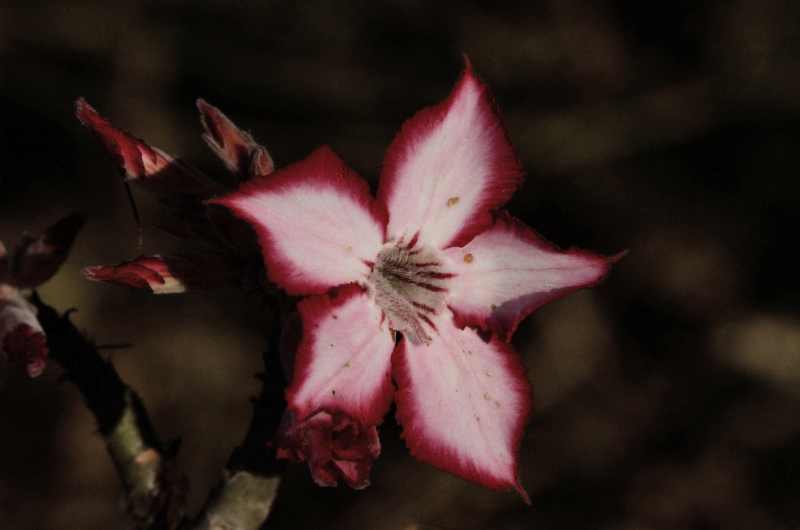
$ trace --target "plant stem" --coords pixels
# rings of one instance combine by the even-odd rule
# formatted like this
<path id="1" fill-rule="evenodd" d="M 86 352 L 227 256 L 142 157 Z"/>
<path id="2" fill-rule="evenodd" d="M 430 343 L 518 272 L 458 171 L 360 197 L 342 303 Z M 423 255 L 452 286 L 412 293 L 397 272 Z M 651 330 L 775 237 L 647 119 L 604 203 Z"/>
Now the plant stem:
<path id="1" fill-rule="evenodd" d="M 69 318 L 69 311 L 61 316 L 51 307 L 47 305 L 34 293 L 32 300 L 38 311 L 38 318 L 47 335 L 51 358 L 63 367 L 65 378 L 76 386 L 97 422 L 99 431 L 126 491 L 127 509 L 138 529 L 175 529 L 182 518 L 186 487 L 186 481 L 175 469 L 172 455 L 166 454 L 139 395 L 123 382 L 113 365 L 99 354 L 95 345 L 76 328 Z"/>
<path id="2" fill-rule="evenodd" d="M 210 495 L 205 507 L 193 526 L 192 530 L 258 530 L 265 522 L 274 504 L 284 467 L 283 462 L 276 460 L 274 449 L 268 446 L 278 428 L 286 406 L 284 395 L 285 384 L 279 359 L 280 326 L 276 324 L 268 340 L 268 345 L 263 354 L 264 373 L 259 376 L 263 383 L 260 395 L 253 402 L 253 415 L 248 431 L 241 445 L 234 450 L 226 466 L 221 482 Z"/>

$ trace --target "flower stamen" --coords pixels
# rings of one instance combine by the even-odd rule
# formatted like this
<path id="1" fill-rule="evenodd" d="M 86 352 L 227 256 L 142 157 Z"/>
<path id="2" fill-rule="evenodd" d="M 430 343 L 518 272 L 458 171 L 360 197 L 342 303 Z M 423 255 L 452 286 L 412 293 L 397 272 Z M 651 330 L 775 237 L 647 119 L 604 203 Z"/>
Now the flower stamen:
<path id="1" fill-rule="evenodd" d="M 429 344 L 431 340 L 429 333 L 435 327 L 430 317 L 438 314 L 444 304 L 445 295 L 448 290 L 448 280 L 454 276 L 444 270 L 442 263 L 433 250 L 422 247 L 414 247 L 413 240 L 408 245 L 388 244 L 378 254 L 375 265 L 368 278 L 368 284 L 376 302 L 388 319 L 391 328 L 404 334 L 408 340 L 416 344 L 423 343 Z"/>

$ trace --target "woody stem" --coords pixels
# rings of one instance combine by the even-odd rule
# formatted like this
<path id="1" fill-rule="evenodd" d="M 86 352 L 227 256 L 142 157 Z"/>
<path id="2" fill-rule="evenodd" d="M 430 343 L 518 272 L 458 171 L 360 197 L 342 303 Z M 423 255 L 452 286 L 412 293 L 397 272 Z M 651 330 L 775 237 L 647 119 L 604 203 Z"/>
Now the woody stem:
<path id="1" fill-rule="evenodd" d="M 50 357 L 61 365 L 66 379 L 76 386 L 97 422 L 99 431 L 105 442 L 107 450 L 116 468 L 127 495 L 127 508 L 138 529 L 173 528 L 183 513 L 184 481 L 174 470 L 173 455 L 168 455 L 158 437 L 142 401 L 135 391 L 123 382 L 113 365 L 99 354 L 94 343 L 83 335 L 70 320 L 68 312 L 61 316 L 34 293 L 32 300 L 38 311 L 38 318 L 48 338 Z"/>
<path id="2" fill-rule="evenodd" d="M 279 487 L 284 467 L 283 463 L 277 460 L 274 449 L 268 446 L 278 428 L 286 406 L 284 395 L 285 384 L 279 359 L 280 323 L 281 315 L 276 315 L 263 355 L 264 373 L 259 376 L 263 383 L 260 395 L 253 400 L 253 412 L 250 425 L 243 441 L 231 454 L 219 484 L 212 492 L 202 512 L 191 529 L 196 530 L 256 530 L 260 528 L 271 512 Z"/>

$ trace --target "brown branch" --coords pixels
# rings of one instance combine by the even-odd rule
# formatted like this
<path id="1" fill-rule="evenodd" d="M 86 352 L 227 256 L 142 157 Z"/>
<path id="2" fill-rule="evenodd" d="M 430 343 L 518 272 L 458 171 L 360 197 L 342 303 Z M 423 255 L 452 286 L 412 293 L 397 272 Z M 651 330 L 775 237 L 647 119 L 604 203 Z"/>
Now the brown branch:
<path id="1" fill-rule="evenodd" d="M 174 467 L 174 454 L 169 454 L 160 441 L 139 396 L 123 382 L 113 365 L 100 355 L 94 343 L 83 335 L 69 319 L 69 312 L 61 315 L 47 305 L 34 293 L 32 300 L 38 310 L 38 318 L 47 335 L 51 358 L 63 367 L 65 378 L 76 386 L 96 420 L 108 452 L 117 470 L 126 492 L 128 511 L 139 529 L 175 529 L 183 516 L 186 482 Z"/>
<path id="2" fill-rule="evenodd" d="M 279 357 L 280 326 L 276 324 L 268 340 L 268 346 L 263 353 L 264 373 L 259 376 L 263 383 L 261 393 L 253 402 L 253 414 L 248 431 L 241 445 L 234 450 L 226 466 L 221 482 L 212 492 L 202 512 L 190 528 L 194 530 L 257 530 L 262 527 L 272 508 L 281 480 L 284 464 L 276 458 L 274 449 L 267 447 L 279 427 L 286 405 L 284 397 L 285 381 L 283 377 Z"/>
<path id="3" fill-rule="evenodd" d="M 279 357 L 280 326 L 275 325 L 263 355 L 264 369 L 261 394 L 253 401 L 253 413 L 250 425 L 242 444 L 232 452 L 220 482 L 211 493 L 201 513 L 192 522 L 184 518 L 186 481 L 176 470 L 173 454 L 161 443 L 139 396 L 123 382 L 113 365 L 101 356 L 96 345 L 79 331 L 69 319 L 69 312 L 61 316 L 34 293 L 32 300 L 38 310 L 38 317 L 48 337 L 51 358 L 63 367 L 66 379 L 75 384 L 98 423 L 98 428 L 126 491 L 128 511 L 139 529 L 146 530 L 182 528 L 196 530 L 259 530 L 270 513 L 279 487 L 284 466 L 268 445 L 279 427 L 286 405 L 284 397 L 285 384 Z"/>

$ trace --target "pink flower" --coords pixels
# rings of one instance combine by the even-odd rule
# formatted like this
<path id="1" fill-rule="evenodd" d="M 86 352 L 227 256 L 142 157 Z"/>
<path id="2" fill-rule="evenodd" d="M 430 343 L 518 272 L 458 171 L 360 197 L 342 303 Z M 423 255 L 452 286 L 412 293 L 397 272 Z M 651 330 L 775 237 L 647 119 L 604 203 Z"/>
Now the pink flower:
<path id="1" fill-rule="evenodd" d="M 77 234 L 84 222 L 83 217 L 79 215 L 71 215 L 54 224 L 39 236 L 23 235 L 11 254 L 7 252 L 5 246 L 0 241 L 0 361 L 24 365 L 30 378 L 37 377 L 44 371 L 48 354 L 48 348 L 45 334 L 36 316 L 36 308 L 22 296 L 20 289 L 34 288 L 49 280 L 58 270 L 65 260 Z"/>
<path id="2" fill-rule="evenodd" d="M 305 296 L 298 305 L 304 329 L 287 395 L 289 409 L 301 425 L 321 413 L 342 414 L 364 431 L 379 424 L 394 398 L 406 442 L 414 456 L 447 471 L 492 488 L 514 488 L 527 499 L 518 477 L 518 451 L 532 399 L 522 363 L 508 342 L 519 322 L 539 306 L 573 290 L 597 283 L 606 273 L 612 260 L 582 251 L 559 251 L 517 220 L 497 209 L 507 202 L 522 180 L 520 167 L 485 86 L 476 78 L 469 64 L 448 99 L 422 111 L 405 123 L 386 154 L 376 200 L 365 183 L 326 146 L 313 152 L 307 159 L 243 184 L 237 192 L 214 200 L 250 223 L 257 233 L 270 279 L 293 295 Z"/>

